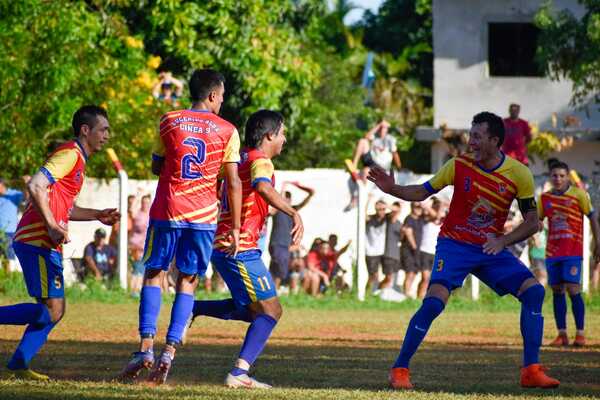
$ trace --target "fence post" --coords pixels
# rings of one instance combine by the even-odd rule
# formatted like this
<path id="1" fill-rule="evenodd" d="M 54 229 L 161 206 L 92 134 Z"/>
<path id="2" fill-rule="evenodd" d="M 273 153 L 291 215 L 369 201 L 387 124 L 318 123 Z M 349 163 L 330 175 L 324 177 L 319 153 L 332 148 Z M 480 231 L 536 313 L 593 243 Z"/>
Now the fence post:
<path id="1" fill-rule="evenodd" d="M 128 176 L 117 156 L 113 148 L 107 149 L 107 153 L 112 163 L 118 174 L 119 180 L 119 210 L 121 214 L 120 221 L 118 241 L 119 245 L 118 250 L 118 264 L 119 280 L 121 288 L 127 289 L 128 285 L 127 279 L 128 257 L 128 237 L 127 233 L 128 223 L 128 206 L 127 202 L 128 192 Z"/>
<path id="2" fill-rule="evenodd" d="M 356 242 L 357 246 L 356 256 L 357 264 L 357 292 L 359 301 L 364 301 L 365 299 L 366 286 L 368 279 L 368 275 L 365 256 L 366 236 L 366 197 L 367 197 L 365 185 L 359 180 L 357 180 L 358 191 L 357 214 L 357 238 Z"/>

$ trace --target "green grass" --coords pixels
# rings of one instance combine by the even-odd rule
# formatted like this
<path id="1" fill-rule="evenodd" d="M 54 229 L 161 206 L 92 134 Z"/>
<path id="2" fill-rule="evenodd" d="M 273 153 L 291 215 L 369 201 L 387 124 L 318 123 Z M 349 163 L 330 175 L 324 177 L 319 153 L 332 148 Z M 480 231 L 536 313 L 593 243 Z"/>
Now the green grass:
<path id="1" fill-rule="evenodd" d="M 346 399 L 517 399 L 540 398 L 590 399 L 600 397 L 600 319 L 597 313 L 589 312 L 587 319 L 591 345 L 584 349 L 543 349 L 542 360 L 563 383 L 558 390 L 521 390 L 518 385 L 519 367 L 521 363 L 521 340 L 518 325 L 518 308 L 507 310 L 460 309 L 460 304 L 450 307 L 434 324 L 426 341 L 413 360 L 412 372 L 417 391 L 409 393 L 387 391 L 386 374 L 397 354 L 405 330 L 413 311 L 403 303 L 380 308 L 375 299 L 360 303 L 348 299 L 343 306 L 354 304 L 356 308 L 335 307 L 327 304 L 335 299 L 286 299 L 283 317 L 255 369 L 257 378 L 274 384 L 277 389 L 267 392 L 227 390 L 220 385 L 238 353 L 247 324 L 200 317 L 188 333 L 188 342 L 179 349 L 168 386 L 157 388 L 112 383 L 111 378 L 123 367 L 132 351 L 136 350 L 137 306 L 135 302 L 112 304 L 91 301 L 71 302 L 65 319 L 58 325 L 49 342 L 31 367 L 50 374 L 55 383 L 39 384 L 0 380 L 0 399 L 41 399 L 219 399 Z M 7 359 L 16 345 L 22 331 L 21 327 L 3 327 L 0 331 L 0 359 Z M 163 306 L 159 323 L 158 351 L 169 320 L 169 307 Z M 545 341 L 550 340 L 554 333 L 551 318 L 546 318 Z M 323 308 L 313 308 L 313 304 L 326 304 Z M 0 303 L 7 303 L 10 299 L 0 297 Z"/>

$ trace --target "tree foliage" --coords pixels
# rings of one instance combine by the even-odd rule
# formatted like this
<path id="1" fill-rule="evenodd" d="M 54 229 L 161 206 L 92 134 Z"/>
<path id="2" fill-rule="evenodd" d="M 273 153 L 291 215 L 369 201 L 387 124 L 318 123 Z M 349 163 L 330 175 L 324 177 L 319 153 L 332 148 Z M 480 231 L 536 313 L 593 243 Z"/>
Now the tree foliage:
<path id="1" fill-rule="evenodd" d="M 600 100 L 600 2 L 596 0 L 580 0 L 579 3 L 586 9 L 582 17 L 578 17 L 568 10 L 556 10 L 551 1 L 545 2 L 536 15 L 535 23 L 541 30 L 538 52 L 539 59 L 546 68 L 547 75 L 556 80 L 567 78 L 573 82 L 573 89 L 572 104 L 578 106 L 585 106 L 592 96 L 597 104 Z"/>

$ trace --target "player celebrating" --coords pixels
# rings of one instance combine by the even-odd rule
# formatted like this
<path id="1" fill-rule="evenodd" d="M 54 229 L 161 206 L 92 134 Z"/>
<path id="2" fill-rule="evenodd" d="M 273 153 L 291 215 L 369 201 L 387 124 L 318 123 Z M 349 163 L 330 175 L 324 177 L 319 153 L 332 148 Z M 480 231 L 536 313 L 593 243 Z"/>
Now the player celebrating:
<path id="1" fill-rule="evenodd" d="M 302 221 L 296 209 L 274 189 L 274 167 L 270 159 L 280 154 L 285 141 L 285 127 L 282 115 L 275 111 L 261 110 L 250 116 L 245 127 L 245 148 L 242 153 L 242 159 L 239 169 L 243 189 L 242 214 L 242 225 L 240 237 L 240 253 L 232 257 L 225 252 L 232 245 L 227 235 L 232 226 L 232 218 L 224 198 L 224 205 L 219 221 L 211 261 L 226 282 L 233 298 L 217 301 L 195 301 L 193 316 L 204 315 L 227 320 L 242 320 L 250 323 L 241 351 L 233 369 L 227 375 L 225 383 L 228 387 L 259 388 L 267 389 L 271 387 L 248 376 L 248 370 L 260 354 L 282 313 L 282 309 L 276 293 L 275 285 L 270 273 L 261 260 L 261 253 L 257 244 L 261 229 L 265 222 L 270 205 L 290 216 L 293 220 L 292 237 L 294 244 L 299 244 L 303 234 L 303 226 Z"/>
<path id="2" fill-rule="evenodd" d="M 120 214 L 114 209 L 97 210 L 78 207 L 73 202 L 83 186 L 85 167 L 88 155 L 99 151 L 108 140 L 110 128 L 106 111 L 101 107 L 89 105 L 80 108 L 73 116 L 72 125 L 76 139 L 64 143 L 52 152 L 42 167 L 31 179 L 27 186 L 32 199 L 20 221 L 15 234 L 13 247 L 23 270 L 23 275 L 30 296 L 36 298 L 37 303 L 23 303 L 10 306 L 0 307 L 0 324 L 17 325 L 27 325 L 24 335 L 8 364 L 8 376 L 24 379 L 47 381 L 49 377 L 33 371 L 29 369 L 29 363 L 45 343 L 49 334 L 63 316 L 65 311 L 64 284 L 61 252 L 63 243 L 69 242 L 68 230 L 68 221 L 87 221 L 98 220 L 110 226 L 119 220 Z"/>
<path id="3" fill-rule="evenodd" d="M 541 220 L 548 216 L 549 224 L 549 231 L 546 249 L 546 262 L 549 280 L 553 293 L 554 316 L 558 331 L 558 337 L 549 345 L 556 346 L 567 346 L 569 342 L 566 327 L 566 302 L 565 291 L 569 292 L 577 331 L 573 346 L 585 346 L 584 327 L 584 318 L 585 310 L 580 286 L 583 251 L 583 214 L 589 217 L 596 245 L 596 257 L 600 256 L 600 229 L 588 195 L 584 190 L 570 185 L 569 178 L 569 167 L 563 162 L 558 161 L 550 165 L 552 189 L 548 192 L 542 194 L 538 203 L 538 213 Z"/>
<path id="4" fill-rule="evenodd" d="M 521 386 L 547 388 L 559 386 L 559 381 L 548 377 L 539 362 L 539 353 L 543 332 L 542 307 L 545 291 L 528 269 L 505 248 L 509 245 L 523 240 L 537 231 L 538 224 L 534 196 L 534 186 L 532 174 L 523 164 L 503 154 L 500 149 L 504 139 L 504 126 L 501 117 L 487 112 L 474 115 L 468 144 L 473 154 L 456 157 L 447 162 L 431 180 L 422 185 L 401 186 L 395 185 L 393 177 L 378 168 L 372 169 L 369 178 L 385 192 L 408 201 L 421 201 L 446 186 L 454 185 L 454 192 L 448 215 L 444 222 L 439 235 L 430 286 L 420 308 L 410 321 L 400 353 L 390 373 L 390 385 L 397 389 L 411 389 L 409 362 L 424 338 L 432 322 L 444 309 L 451 291 L 461 286 L 467 275 L 471 272 L 501 296 L 510 293 L 521 302 L 521 328 L 524 344 L 523 367 L 521 371 Z M 503 234 L 503 228 L 511 203 L 516 198 L 525 221 L 509 234 Z"/>
<path id="5" fill-rule="evenodd" d="M 150 211 L 150 220 L 145 247 L 144 262 L 146 270 L 140 299 L 139 318 L 140 347 L 120 375 L 121 379 L 136 379 L 143 368 L 154 367 L 148 378 L 150 383 L 161 384 L 165 382 L 178 345 L 194 304 L 194 291 L 198 283 L 198 276 L 205 273 L 210 257 L 219 209 L 217 195 L 217 177 L 222 167 L 227 180 L 227 191 L 232 221 L 229 232 L 231 246 L 226 250 L 232 254 L 236 254 L 239 241 L 241 198 L 241 186 L 237 172 L 237 163 L 239 159 L 239 134 L 234 126 L 218 116 L 224 96 L 224 78 L 219 72 L 208 69 L 194 71 L 189 83 L 189 87 L 193 104 L 191 110 L 180 110 L 167 113 L 161 118 L 159 136 L 153 152 L 152 172 L 160 177 L 155 198 Z M 179 272 L 176 285 L 176 294 L 171 313 L 171 318 L 166 337 L 166 344 L 157 362 L 154 362 L 153 347 L 157 321 L 161 304 L 161 282 L 173 259 Z"/>

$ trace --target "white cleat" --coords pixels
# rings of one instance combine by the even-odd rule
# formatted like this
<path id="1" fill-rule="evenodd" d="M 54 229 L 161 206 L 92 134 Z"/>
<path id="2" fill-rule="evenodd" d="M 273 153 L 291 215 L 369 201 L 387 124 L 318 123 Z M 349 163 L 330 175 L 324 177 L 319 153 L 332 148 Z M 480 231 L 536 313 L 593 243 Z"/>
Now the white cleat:
<path id="1" fill-rule="evenodd" d="M 273 387 L 265 383 L 260 382 L 246 374 L 235 376 L 229 373 L 225 380 L 225 385 L 230 388 L 235 388 L 258 389 L 270 389 Z"/>

